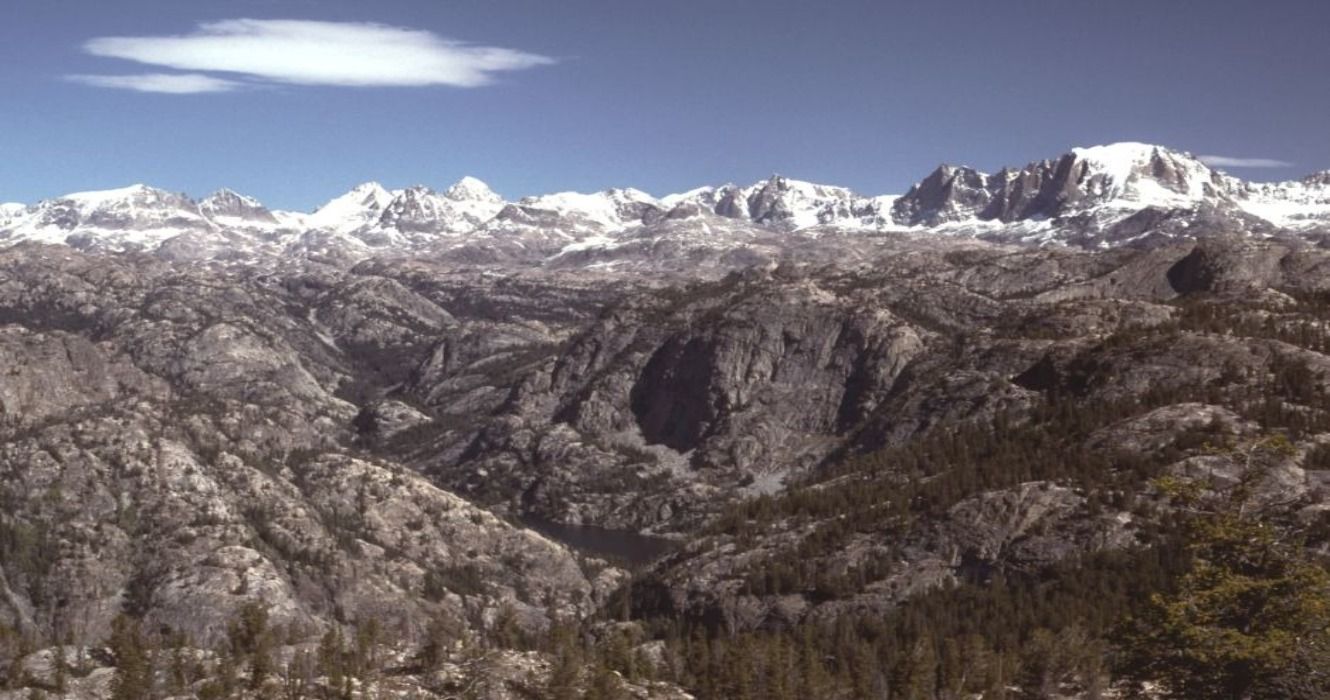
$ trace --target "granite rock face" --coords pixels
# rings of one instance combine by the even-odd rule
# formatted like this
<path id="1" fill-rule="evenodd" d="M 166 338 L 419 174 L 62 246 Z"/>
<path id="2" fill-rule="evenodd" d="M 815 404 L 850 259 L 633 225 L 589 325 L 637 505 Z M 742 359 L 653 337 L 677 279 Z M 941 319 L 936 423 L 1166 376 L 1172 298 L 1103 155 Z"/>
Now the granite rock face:
<path id="1" fill-rule="evenodd" d="M 205 644 L 215 642 L 237 610 L 249 601 L 263 601 L 275 621 L 314 633 L 334 620 L 378 619 L 412 635 L 442 610 L 480 625 L 501 606 L 511 606 L 537 629 L 551 607 L 585 615 L 600 595 L 568 548 L 510 524 L 434 485 L 403 465 L 356 449 L 358 407 L 337 395 L 381 377 L 364 366 L 377 351 L 406 355 L 450 317 L 387 280 L 363 279 L 332 291 L 339 313 L 324 322 L 313 304 L 300 305 L 292 286 L 257 275 L 239 279 L 224 271 L 184 270 L 142 259 L 71 255 L 39 246 L 5 253 L 0 391 L 0 468 L 4 471 L 0 623 L 39 638 L 103 639 L 112 618 L 125 610 Z M 422 420 L 403 405 L 393 415 L 400 421 Z"/>
<path id="2" fill-rule="evenodd" d="M 314 636 L 334 625 L 373 618 L 416 639 L 429 619 L 445 614 L 483 632 L 505 611 L 527 629 L 542 629 L 553 614 L 591 617 L 627 574 L 518 525 L 521 518 L 667 536 L 680 548 L 652 566 L 640 606 L 740 628 L 793 623 L 854 610 L 885 610 L 934 587 L 1000 572 L 1029 572 L 1089 553 L 1134 547 L 1149 532 L 1158 500 L 1142 482 L 1105 496 L 1053 477 L 974 486 L 908 525 L 854 533 L 839 552 L 815 560 L 829 572 L 875 571 L 860 589 L 833 594 L 753 592 L 749 574 L 810 539 L 827 521 L 784 521 L 740 538 L 713 528 L 735 503 L 819 485 L 842 464 L 967 425 L 1023 426 L 1055 400 L 1125 412 L 1072 445 L 1088 452 L 1111 451 L 1127 465 L 1167 454 L 1159 472 L 1236 478 L 1244 449 L 1260 438 L 1242 387 L 1277 386 L 1294 405 L 1328 386 L 1330 362 L 1313 342 L 1318 301 L 1330 287 L 1330 253 L 1303 241 L 1227 236 L 1101 251 L 1006 246 L 959 238 L 895 235 L 846 238 L 830 233 L 809 243 L 753 238 L 752 257 L 701 256 L 695 266 L 646 242 L 616 265 L 536 266 L 496 254 L 479 263 L 450 249 L 416 257 L 267 264 L 183 261 L 142 253 L 109 254 L 27 243 L 0 251 L 0 622 L 38 640 L 96 644 L 122 611 L 209 644 L 248 601 L 263 601 L 276 621 Z M 1324 485 L 1307 460 L 1330 436 L 1310 435 L 1271 469 L 1269 492 L 1295 497 L 1306 515 L 1324 506 Z M 1242 330 L 1211 331 L 1205 320 L 1221 307 Z M 757 200 L 774 217 L 780 201 Z"/>

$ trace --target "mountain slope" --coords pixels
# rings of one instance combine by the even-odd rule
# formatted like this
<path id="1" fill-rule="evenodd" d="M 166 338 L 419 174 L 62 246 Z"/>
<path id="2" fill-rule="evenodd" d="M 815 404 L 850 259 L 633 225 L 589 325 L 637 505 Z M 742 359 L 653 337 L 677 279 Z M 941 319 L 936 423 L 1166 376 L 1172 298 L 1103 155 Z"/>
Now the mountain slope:
<path id="1" fill-rule="evenodd" d="M 426 650 L 463 665 L 522 652 L 541 663 L 521 675 L 532 678 L 593 654 L 628 679 L 658 673 L 709 698 L 734 697 L 713 675 L 743 674 L 752 688 L 768 682 L 744 654 L 771 654 L 772 666 L 845 686 L 867 669 L 890 680 L 927 636 L 953 669 L 963 642 L 1028 688 L 1043 667 L 1026 650 L 1049 634 L 1091 657 L 1083 668 L 1108 676 L 1102 636 L 1117 616 L 1168 585 L 1176 509 L 1156 488 L 1164 477 L 1241 484 L 1259 455 L 1261 503 L 1275 523 L 1305 524 L 1309 545 L 1325 547 L 1330 430 L 1330 252 L 1295 238 L 1262 241 L 1236 234 L 1104 250 L 1003 245 L 939 235 L 779 230 L 698 208 L 674 218 L 664 204 L 597 250 L 551 239 L 557 258 L 507 266 L 447 256 L 461 247 L 333 265 L 284 253 L 283 264 L 208 264 L 25 243 L 0 250 L 0 565 L 0 661 L 22 689 L 55 687 L 49 662 L 59 646 L 100 649 L 121 614 L 182 649 L 155 656 L 188 655 L 217 677 L 237 670 L 236 620 L 258 603 L 282 633 L 271 640 L 273 667 L 295 673 L 298 655 L 341 633 L 382 652 L 383 664 L 354 672 L 364 683 L 417 676 L 435 698 L 459 695 L 462 675 Z M 615 540 L 619 551 L 657 553 L 635 576 L 599 556 L 581 555 L 523 526 L 530 522 L 578 543 Z M 722 238 L 773 258 L 688 257 Z M 487 246 L 538 239 L 498 230 L 474 234 Z M 90 651 L 96 672 L 115 674 L 103 651 Z"/>

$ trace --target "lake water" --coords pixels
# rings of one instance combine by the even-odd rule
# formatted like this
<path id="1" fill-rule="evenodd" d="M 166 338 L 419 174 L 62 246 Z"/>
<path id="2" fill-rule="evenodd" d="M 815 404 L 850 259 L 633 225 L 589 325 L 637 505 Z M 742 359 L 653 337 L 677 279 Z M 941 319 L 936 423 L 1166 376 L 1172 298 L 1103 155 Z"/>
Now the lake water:
<path id="1" fill-rule="evenodd" d="M 591 526 L 580 526 L 553 522 L 541 517 L 528 515 L 522 518 L 523 523 L 528 527 L 550 538 L 590 555 L 604 558 L 634 566 L 644 565 L 665 554 L 673 548 L 675 543 L 668 539 L 639 534 L 631 531 L 609 529 Z"/>

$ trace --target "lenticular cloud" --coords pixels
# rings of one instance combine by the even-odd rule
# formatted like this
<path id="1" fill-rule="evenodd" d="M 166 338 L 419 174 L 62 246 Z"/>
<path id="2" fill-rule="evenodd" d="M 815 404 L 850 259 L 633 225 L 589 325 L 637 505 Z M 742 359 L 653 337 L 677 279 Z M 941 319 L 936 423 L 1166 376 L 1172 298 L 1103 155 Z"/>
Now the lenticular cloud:
<path id="1" fill-rule="evenodd" d="M 66 80 L 92 86 L 156 93 L 175 94 L 189 94 L 213 92 L 227 92 L 242 87 L 241 83 L 199 74 L 169 74 L 154 73 L 133 75 L 67 75 Z"/>
<path id="2" fill-rule="evenodd" d="M 363 87 L 378 86 L 433 86 L 476 87 L 492 82 L 494 74 L 554 63 L 550 57 L 504 48 L 472 45 L 440 37 L 431 32 L 369 23 L 343 23 L 318 21 L 237 19 L 200 24 L 196 32 L 181 36 L 151 37 L 101 37 L 86 42 L 83 49 L 90 54 L 180 70 L 220 72 L 253 82 Z M 115 80 L 99 83 L 115 88 Z"/>
<path id="3" fill-rule="evenodd" d="M 1202 155 L 1197 158 L 1207 165 L 1215 167 L 1273 168 L 1293 167 L 1294 163 L 1277 159 L 1265 158 L 1243 158 L 1218 155 Z"/>

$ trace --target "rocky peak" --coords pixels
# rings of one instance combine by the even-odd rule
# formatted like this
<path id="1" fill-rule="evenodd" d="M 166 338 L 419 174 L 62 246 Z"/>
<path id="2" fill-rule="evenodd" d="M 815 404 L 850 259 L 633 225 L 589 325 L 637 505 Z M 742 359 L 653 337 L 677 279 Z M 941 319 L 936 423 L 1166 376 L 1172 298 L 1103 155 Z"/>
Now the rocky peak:
<path id="1" fill-rule="evenodd" d="M 773 174 L 770 178 L 753 186 L 752 192 L 747 198 L 747 210 L 748 218 L 759 223 L 767 223 L 775 221 L 783 221 L 790 218 L 793 214 L 787 196 L 791 186 L 787 179 L 777 174 Z"/>
<path id="2" fill-rule="evenodd" d="M 934 225 L 961 220 L 972 217 L 986 208 L 993 197 L 991 177 L 967 166 L 955 166 L 942 164 L 894 203 L 892 214 L 895 221 L 910 225 Z M 1004 181 L 1010 176 L 1003 174 Z"/>
<path id="3" fill-rule="evenodd" d="M 684 204 L 691 205 L 685 210 L 702 209 L 724 217 L 782 229 L 798 229 L 825 224 L 845 225 L 858 228 L 869 209 L 875 209 L 872 200 L 860 197 L 847 188 L 817 184 L 775 174 L 746 188 L 730 184 L 719 187 L 707 187 L 664 198 L 662 202 L 672 209 Z"/>
<path id="4" fill-rule="evenodd" d="M 6 223 L 19 217 L 28 212 L 28 207 L 20 203 L 0 203 L 0 224 Z"/>
<path id="5" fill-rule="evenodd" d="M 1304 177 L 1301 181 L 1304 184 L 1311 186 L 1326 187 L 1330 187 L 1330 170 L 1324 170 Z"/>
<path id="6" fill-rule="evenodd" d="M 423 186 L 416 186 L 400 191 L 385 208 L 377 223 L 380 228 L 394 229 L 403 232 L 466 233 L 488 221 L 501 211 L 506 202 L 479 180 L 465 177 L 442 194 Z"/>
<path id="7" fill-rule="evenodd" d="M 1075 149 L 1062 159 L 1071 158 L 1081 191 L 1084 195 L 1106 198 L 1120 198 L 1152 204 L 1168 204 L 1194 201 L 1207 196 L 1219 196 L 1223 189 L 1223 178 L 1191 155 L 1150 144 L 1125 142 L 1101 146 Z"/>
<path id="8" fill-rule="evenodd" d="M 438 229 L 443 219 L 443 206 L 437 193 L 425 186 L 414 186 L 402 190 L 385 208 L 378 222 L 381 227 L 397 229 L 401 231 L 425 231 Z"/>
<path id="9" fill-rule="evenodd" d="M 382 210 L 396 196 L 377 182 L 367 182 L 356 186 L 344 194 L 330 201 L 314 213 L 319 214 L 332 209 L 340 209 L 351 206 L 374 210 Z"/>
<path id="10" fill-rule="evenodd" d="M 81 227 L 117 230 L 139 230 L 174 225 L 205 225 L 196 203 L 185 195 L 173 193 L 139 184 L 111 190 L 80 192 L 37 204 L 35 225 L 39 227 L 53 227 L 69 231 Z"/>
<path id="11" fill-rule="evenodd" d="M 719 188 L 705 193 L 706 199 L 713 201 L 712 208 L 715 214 L 732 219 L 745 219 L 749 217 L 747 194 L 744 189 L 732 184 L 727 184 Z"/>
<path id="12" fill-rule="evenodd" d="M 351 190 L 347 194 L 355 196 L 356 200 L 365 205 L 371 205 L 376 203 L 383 205 L 393 197 L 393 193 L 377 182 L 371 181 L 358 185 Z"/>
<path id="13" fill-rule="evenodd" d="M 484 259 L 496 245 L 508 247 L 502 259 L 538 262 L 552 254 L 578 253 L 577 260 L 596 258 L 586 250 L 646 251 L 649 241 L 671 243 L 654 248 L 652 267 L 666 255 L 677 255 L 679 242 L 715 253 L 727 248 L 740 259 L 752 255 L 751 241 L 778 232 L 806 232 L 811 240 L 829 232 L 898 231 L 906 227 L 1002 242 L 1104 247 L 1227 231 L 1257 235 L 1322 233 L 1330 223 L 1330 170 L 1287 182 L 1251 183 L 1211 169 L 1190 154 L 1150 144 L 1126 142 L 1068 150 L 1065 154 L 988 174 L 969 166 L 941 165 L 901 196 L 862 197 L 848 188 L 811 183 L 776 174 L 749 185 L 706 186 L 658 199 L 637 189 L 615 188 L 590 193 L 566 192 L 527 197 L 511 205 L 480 180 L 466 176 L 440 192 L 421 186 L 393 192 L 374 182 L 363 183 L 310 214 L 270 212 L 252 198 L 224 189 L 196 203 L 187 197 L 140 185 L 115 190 L 76 193 L 30 206 L 6 205 L 0 209 L 0 240 L 8 244 L 27 240 L 109 250 L 157 250 L 167 240 L 194 245 L 200 257 L 246 253 L 360 259 L 379 248 L 414 253 L 448 235 L 439 253 L 462 247 Z M 490 234 L 531 233 L 520 245 Z"/>
<path id="14" fill-rule="evenodd" d="M 749 198 L 750 217 L 757 223 L 775 223 L 794 228 L 802 228 L 819 224 L 836 224 L 855 216 L 856 202 L 861 199 L 849 189 L 790 179 L 779 175 L 774 175 L 758 187 L 756 193 Z"/>
<path id="15" fill-rule="evenodd" d="M 1053 218 L 1096 209 L 1139 211 L 1148 208 L 1168 210 L 1195 207 L 1208 200 L 1227 200 L 1230 188 L 1227 178 L 1212 170 L 1191 155 L 1150 144 L 1127 142 L 1074 149 L 1056 159 L 1031 162 L 1019 170 L 1005 169 L 992 176 L 969 167 L 941 166 L 897 201 L 893 214 L 898 223 L 929 226 L 968 220 L 1010 222 Z"/>
<path id="16" fill-rule="evenodd" d="M 647 193 L 633 188 L 612 188 L 605 191 L 604 194 L 614 206 L 616 216 L 625 223 L 640 223 L 649 212 L 661 210 L 660 202 Z"/>
<path id="17" fill-rule="evenodd" d="M 552 224 L 563 225 L 575 230 L 617 231 L 641 224 L 650 212 L 663 212 L 662 203 L 647 193 L 633 188 L 612 188 L 593 193 L 566 192 L 523 198 L 518 204 L 531 217 Z"/>
<path id="18" fill-rule="evenodd" d="M 225 218 L 239 219 L 254 222 L 277 223 L 272 213 L 257 200 L 224 188 L 216 192 L 199 202 L 199 211 L 210 219 Z"/>
<path id="19" fill-rule="evenodd" d="M 136 206 L 142 207 L 169 206 L 194 207 L 195 203 L 186 196 L 141 184 L 135 184 L 124 188 L 73 193 L 52 201 L 70 201 L 86 211 L 121 208 Z"/>

